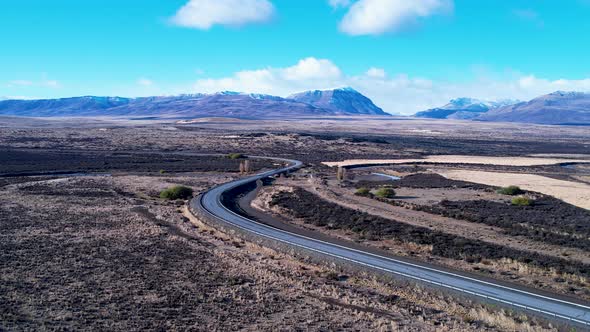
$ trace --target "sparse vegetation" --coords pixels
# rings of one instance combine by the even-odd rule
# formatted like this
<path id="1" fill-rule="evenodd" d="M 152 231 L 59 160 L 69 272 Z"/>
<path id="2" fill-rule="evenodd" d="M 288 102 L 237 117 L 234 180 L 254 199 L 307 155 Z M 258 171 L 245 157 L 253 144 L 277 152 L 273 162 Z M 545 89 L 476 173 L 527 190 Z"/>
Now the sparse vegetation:
<path id="1" fill-rule="evenodd" d="M 66 185 L 46 183 L 42 185 L 46 194 L 22 193 L 17 187 L 3 188 L 0 206 L 0 232 L 3 236 L 0 264 L 11 282 L 0 282 L 0 331 L 58 329 L 62 330 L 121 330 L 155 330 L 165 326 L 172 330 L 195 330 L 195 322 L 203 322 L 212 330 L 231 330 L 238 326 L 253 330 L 374 330 L 395 323 L 415 331 L 430 330 L 435 321 L 442 329 L 469 330 L 470 326 L 461 322 L 455 311 L 445 310 L 458 301 L 438 294 L 429 296 L 425 293 L 416 301 L 415 287 L 396 280 L 386 283 L 361 275 L 353 282 L 339 283 L 345 279 L 341 271 L 327 274 L 328 268 L 317 269 L 309 263 L 256 245 L 250 245 L 219 233 L 213 235 L 182 218 L 173 205 L 163 204 L 137 206 L 114 189 L 137 193 L 152 188 L 153 181 L 164 182 L 148 175 L 140 177 L 117 177 L 112 184 L 109 178 L 78 178 Z M 339 303 L 367 303 L 387 313 L 367 319 L 367 312 L 348 309 Z M 77 196 L 83 193 L 87 197 L 100 197 L 100 199 L 63 199 L 64 195 Z M 43 276 L 43 287 L 33 287 L 29 281 Z M 109 303 L 108 312 L 97 310 L 105 301 Z M 214 183 L 210 182 L 194 186 L 201 190 Z M 5 203 L 29 201 L 30 205 Z M 55 241 L 56 237 L 68 238 L 68 241 Z M 38 234 L 30 242 L 30 233 Z M 244 307 L 248 307 L 248 315 L 244 316 Z M 96 251 L 98 237 L 101 249 Z M 303 296 L 293 297 L 293 291 Z M 449 301 L 445 306 L 438 301 Z"/>
<path id="2" fill-rule="evenodd" d="M 362 196 L 367 197 L 372 195 L 369 189 L 364 187 L 363 187 L 356 190 L 355 195 L 360 196 Z"/>
<path id="3" fill-rule="evenodd" d="M 377 190 L 375 193 L 376 196 L 382 198 L 394 198 L 396 195 L 396 193 L 394 189 L 393 188 L 385 187 Z"/>
<path id="4" fill-rule="evenodd" d="M 530 252 L 446 233 L 404 223 L 351 209 L 326 201 L 311 193 L 301 189 L 296 189 L 292 192 L 282 192 L 274 196 L 270 204 L 279 206 L 290 211 L 296 217 L 316 226 L 337 229 L 349 230 L 368 240 L 392 239 L 404 244 L 413 243 L 418 248 L 425 248 L 430 255 L 459 260 L 463 260 L 469 263 L 476 263 L 486 260 L 500 260 L 504 258 L 510 258 L 525 265 L 546 270 L 552 269 L 558 273 L 568 273 L 586 277 L 590 274 L 590 266 L 581 263 Z"/>
<path id="5" fill-rule="evenodd" d="M 126 172 L 159 174 L 160 170 L 164 170 L 167 174 L 185 172 L 237 172 L 241 159 L 229 159 L 227 155 L 215 156 L 163 153 L 137 153 L 125 154 L 113 151 L 91 152 L 76 152 L 55 150 L 39 151 L 16 151 L 1 147 L 0 152 L 0 174 L 45 175 L 61 169 L 65 172 L 80 173 L 90 172 L 95 173 L 108 173 L 120 171 Z M 274 167 L 274 161 L 253 158 L 249 158 L 251 165 L 251 171 Z"/>
<path id="6" fill-rule="evenodd" d="M 428 173 L 419 173 L 415 174 L 407 175 L 398 180 L 388 185 L 393 188 L 466 188 L 478 190 L 487 190 L 490 186 L 462 181 L 448 179 L 438 174 Z M 372 181 L 363 180 L 353 183 L 356 188 L 364 187 L 371 188 L 377 188 L 382 185 L 382 181 Z M 406 171 L 414 172 L 415 170 L 409 167 Z"/>
<path id="7" fill-rule="evenodd" d="M 165 199 L 173 200 L 180 199 L 186 199 L 190 198 L 193 194 L 193 189 L 185 186 L 181 186 L 179 185 L 167 189 L 162 191 L 160 194 L 160 198 Z"/>
<path id="8" fill-rule="evenodd" d="M 497 192 L 498 194 L 514 196 L 523 194 L 524 192 L 520 187 L 516 186 L 507 186 L 509 187 L 504 187 L 497 190 Z"/>
<path id="9" fill-rule="evenodd" d="M 517 197 L 516 197 L 511 200 L 511 204 L 515 206 L 529 206 L 533 204 L 533 200 L 530 199 L 530 198 L 523 196 L 519 196 Z"/>
<path id="10" fill-rule="evenodd" d="M 572 205 L 548 196 L 542 196 L 534 200 L 534 208 L 525 209 L 520 206 L 498 202 L 482 200 L 466 201 L 453 201 L 445 200 L 436 205 L 429 206 L 423 205 L 415 205 L 414 209 L 443 216 L 503 228 L 510 236 L 524 236 L 530 239 L 546 243 L 589 250 L 590 246 L 590 223 L 590 211 Z"/>
<path id="11" fill-rule="evenodd" d="M 158 171 L 160 172 L 158 173 L 163 174 L 165 174 L 168 173 L 164 170 L 162 169 Z"/>
<path id="12" fill-rule="evenodd" d="M 246 158 L 244 154 L 240 153 L 229 153 L 227 156 L 227 158 L 232 159 L 241 159 Z"/>
<path id="13" fill-rule="evenodd" d="M 472 302 L 460 308 L 446 291 L 435 297 L 411 285 L 383 286 L 371 274 L 355 273 L 347 283 L 326 282 L 320 270 L 305 259 L 293 264 L 290 257 L 252 244 L 235 251 L 242 244 L 218 232 L 210 235 L 209 228 L 182 221 L 177 209 L 178 200 L 154 202 L 152 198 L 175 183 L 190 186 L 197 192 L 221 182 L 225 175 L 235 178 L 240 163 L 250 159 L 253 171 L 278 167 L 273 162 L 254 158 L 230 159 L 227 154 L 238 151 L 248 155 L 286 156 L 304 161 L 312 172 L 332 179 L 337 171 L 319 162 L 355 159 L 416 158 L 428 154 L 457 154 L 522 155 L 536 153 L 590 153 L 590 147 L 576 140 L 589 136 L 580 129 L 580 135 L 563 136 L 564 128 L 539 127 L 527 132 L 495 131 L 492 135 L 476 128 L 476 122 L 458 136 L 441 126 L 441 135 L 410 134 L 396 129 L 397 121 L 371 133 L 354 133 L 365 142 L 352 143 L 352 134 L 339 132 L 337 121 L 329 131 L 335 141 L 297 132 L 318 133 L 318 124 L 280 123 L 273 134 L 234 134 L 233 130 L 248 132 L 264 130 L 257 121 L 228 122 L 224 124 L 204 122 L 190 125 L 176 125 L 177 130 L 114 126 L 105 132 L 78 126 L 58 130 L 50 128 L 2 131 L 0 139 L 4 147 L 0 152 L 0 173 L 41 173 L 56 170 L 80 172 L 128 173 L 132 176 L 79 178 L 74 181 L 96 181 L 90 184 L 55 183 L 54 190 L 35 186 L 30 190 L 5 184 L 50 178 L 0 177 L 5 199 L 1 204 L 4 263 L 12 281 L 2 283 L 4 318 L 0 324 L 18 324 L 18 329 L 42 329 L 41 323 L 55 329 L 100 328 L 108 325 L 115 329 L 167 327 L 171 329 L 190 329 L 196 320 L 213 329 L 229 329 L 238 326 L 244 329 L 309 329 L 310 323 L 314 329 L 455 330 L 489 330 L 534 331 L 526 326 L 503 325 L 503 316 L 488 318 L 493 312 L 471 313 Z M 511 195 L 497 201 L 460 203 L 452 209 L 453 213 L 494 220 L 498 223 L 522 225 L 521 230 L 553 241 L 563 236 L 565 246 L 588 244 L 589 211 L 554 204 L 535 194 L 535 205 L 529 208 L 510 205 Z M 469 186 L 426 175 L 408 176 L 392 185 L 399 197 L 398 182 L 405 188 L 462 188 Z M 550 290 L 555 283 L 561 288 L 576 287 L 578 295 L 590 292 L 567 275 L 556 274 L 557 281 L 540 276 L 541 287 Z M 104 302 L 104 289 L 117 293 L 116 299 L 108 299 L 110 315 L 92 309 Z M 509 270 L 505 262 L 485 258 L 493 264 L 486 267 L 498 275 Z M 525 276 L 519 269 L 530 269 L 531 264 L 525 264 L 520 257 L 507 278 Z M 387 144 L 374 144 L 368 140 L 379 132 L 387 132 Z M 370 185 L 343 181 L 347 185 L 377 190 L 385 181 L 378 181 Z M 44 287 L 32 289 L 28 281 L 42 275 Z M 401 169 L 399 173 L 424 172 L 432 166 L 420 164 L 418 169 Z M 577 261 L 576 249 L 562 253 L 568 261 Z M 468 199 L 488 199 L 497 188 L 491 186 L 485 195 Z M 362 232 L 367 221 L 372 228 L 372 220 L 361 218 L 358 227 Z M 105 234 L 109 236 L 99 236 L 101 250 L 96 250 L 96 237 L 87 234 Z M 343 215 L 328 216 L 335 227 Z M 511 171 L 533 172 L 546 169 L 539 167 Z M 191 155 L 208 152 L 221 154 L 215 157 Z M 460 314 L 469 315 L 470 325 L 461 321 Z M 89 267 L 97 277 L 88 284 Z M 183 172 L 204 172 L 196 178 Z M 381 236 L 374 231 L 359 236 Z M 73 241 L 55 241 L 56 235 Z M 245 305 L 251 315 L 242 318 Z M 381 199 L 390 203 L 412 201 Z M 557 165 L 546 170 L 558 173 Z M 293 177 L 304 184 L 303 175 Z M 325 126 L 319 126 L 319 132 L 324 136 Z M 35 241 L 28 241 L 31 233 L 35 234 Z M 348 173 L 349 180 L 357 170 Z"/>

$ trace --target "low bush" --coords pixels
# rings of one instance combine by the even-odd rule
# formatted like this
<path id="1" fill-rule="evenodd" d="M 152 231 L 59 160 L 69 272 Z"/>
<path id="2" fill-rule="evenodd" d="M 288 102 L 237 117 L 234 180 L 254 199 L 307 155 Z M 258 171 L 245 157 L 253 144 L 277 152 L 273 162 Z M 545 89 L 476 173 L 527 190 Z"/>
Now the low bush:
<path id="1" fill-rule="evenodd" d="M 187 199 L 193 196 L 193 189 L 185 186 L 181 186 L 179 185 L 167 189 L 162 191 L 160 194 L 160 198 L 165 199 L 173 200 L 178 199 Z"/>
<path id="2" fill-rule="evenodd" d="M 502 202 L 483 200 L 461 201 L 443 201 L 435 205 L 417 205 L 412 208 L 417 210 L 443 216 L 502 228 L 511 236 L 523 236 L 533 240 L 568 247 L 575 247 L 590 251 L 590 211 L 564 202 L 552 197 L 542 196 L 533 200 L 534 208 L 526 208 Z M 396 201 L 389 201 L 390 205 Z"/>
<path id="3" fill-rule="evenodd" d="M 366 196 L 371 196 L 371 194 L 370 189 L 363 187 L 356 190 L 355 195 L 359 196 L 363 196 L 368 197 Z"/>
<path id="4" fill-rule="evenodd" d="M 497 190 L 497 192 L 498 194 L 507 195 L 513 196 L 523 194 L 524 192 L 520 187 L 516 186 L 507 186 L 509 187 L 504 187 Z"/>
<path id="5" fill-rule="evenodd" d="M 376 196 L 382 198 L 394 198 L 396 195 L 396 193 L 394 189 L 390 188 L 379 188 L 375 193 Z"/>
<path id="6" fill-rule="evenodd" d="M 231 153 L 226 156 L 230 159 L 241 159 L 246 157 L 241 153 Z"/>
<path id="7" fill-rule="evenodd" d="M 467 188 L 477 190 L 488 190 L 493 187 L 485 185 L 455 180 L 451 180 L 437 174 L 425 173 L 418 173 L 405 176 L 398 180 L 392 182 L 389 186 L 395 189 L 396 188 Z M 363 187 L 370 188 L 377 188 L 383 185 L 383 181 L 360 180 L 354 183 L 355 188 L 359 188 Z M 407 171 L 412 171 L 411 169 Z"/>
<path id="8" fill-rule="evenodd" d="M 323 200 L 317 196 L 302 189 L 297 188 L 292 192 L 282 192 L 273 196 L 270 206 L 278 206 L 290 211 L 293 217 L 303 219 L 305 223 L 309 223 L 316 226 L 335 229 L 349 230 L 369 239 L 391 239 L 404 243 L 414 243 L 421 246 L 431 246 L 430 253 L 435 256 L 470 262 L 492 261 L 509 258 L 522 263 L 547 270 L 552 269 L 560 273 L 568 273 L 580 275 L 586 278 L 590 277 L 590 266 L 581 262 L 572 261 L 482 241 L 475 239 L 471 239 L 418 226 L 408 224 L 340 206 L 334 203 Z M 522 211 L 535 209 L 517 209 Z M 505 206 L 512 206 L 501 203 Z"/>
<path id="9" fill-rule="evenodd" d="M 518 196 L 520 197 L 516 197 L 511 200 L 511 204 L 515 206 L 528 206 L 532 205 L 533 201 L 532 200 L 528 198 L 523 196 Z"/>
<path id="10" fill-rule="evenodd" d="M 164 170 L 162 169 L 158 171 L 160 172 L 158 173 L 163 174 L 165 174 L 168 173 Z"/>

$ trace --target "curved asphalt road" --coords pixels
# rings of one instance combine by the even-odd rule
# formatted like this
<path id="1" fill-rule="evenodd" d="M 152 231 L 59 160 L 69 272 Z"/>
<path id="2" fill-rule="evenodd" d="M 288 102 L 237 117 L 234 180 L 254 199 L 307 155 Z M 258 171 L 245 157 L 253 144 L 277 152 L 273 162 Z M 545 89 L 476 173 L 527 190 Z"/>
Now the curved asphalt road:
<path id="1" fill-rule="evenodd" d="M 267 177 L 291 171 L 300 168 L 302 164 L 300 161 L 277 158 L 265 158 L 291 164 L 286 167 L 223 184 L 208 191 L 191 201 L 191 207 L 229 224 L 248 232 L 284 243 L 293 247 L 297 247 L 387 273 L 398 275 L 439 287 L 446 288 L 490 300 L 506 304 L 552 317 L 559 318 L 590 329 L 590 307 L 562 300 L 460 275 L 369 253 L 306 237 L 274 228 L 249 219 L 232 212 L 222 204 L 221 197 L 224 192 L 248 183 Z"/>

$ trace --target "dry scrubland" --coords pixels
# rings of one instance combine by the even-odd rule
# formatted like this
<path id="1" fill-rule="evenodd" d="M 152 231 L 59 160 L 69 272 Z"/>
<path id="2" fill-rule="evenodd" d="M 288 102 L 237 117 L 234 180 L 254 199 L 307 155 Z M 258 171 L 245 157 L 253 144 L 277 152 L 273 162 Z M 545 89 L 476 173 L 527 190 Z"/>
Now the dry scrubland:
<path id="1" fill-rule="evenodd" d="M 103 150 L 115 151 L 119 150 L 172 151 L 183 150 L 206 153 L 229 153 L 233 152 L 290 157 L 309 162 L 339 161 L 349 159 L 416 159 L 435 154 L 505 156 L 521 156 L 533 154 L 590 154 L 590 134 L 586 128 L 570 127 L 472 123 L 445 121 L 404 120 L 327 119 L 282 121 L 278 120 L 262 120 L 258 121 L 203 119 L 192 125 L 177 125 L 173 123 L 151 124 L 147 121 L 103 122 L 101 128 L 99 119 L 41 121 L 0 118 L 0 147 L 13 148 Z"/>
<path id="2" fill-rule="evenodd" d="M 448 178 L 453 179 L 467 181 L 501 187 L 505 186 L 514 185 L 518 186 L 524 189 L 538 192 L 553 196 L 571 204 L 590 210 L 590 185 L 585 183 L 559 180 L 533 174 L 519 174 L 481 171 L 451 170 L 443 170 L 438 172 Z"/>
<path id="3" fill-rule="evenodd" d="M 156 198 L 157 191 L 174 183 L 184 183 L 198 190 L 226 179 L 201 174 L 189 177 L 179 176 L 156 177 L 134 176 L 34 179 L 33 183 L 18 179 L 0 187 L 0 279 L 0 330 L 74 329 L 81 330 L 111 329 L 118 330 L 160 329 L 173 330 L 264 330 L 293 329 L 332 330 L 336 329 L 434 331 L 477 330 L 545 330 L 526 318 L 489 310 L 477 305 L 469 307 L 441 294 L 434 294 L 402 284 L 385 284 L 367 275 L 345 276 L 327 268 L 313 266 L 224 235 L 194 220 L 190 221 L 182 215 L 183 202 L 167 202 Z"/>
<path id="4" fill-rule="evenodd" d="M 272 211 L 297 226 L 352 241 L 387 250 L 394 254 L 431 262 L 487 276 L 585 299 L 590 299 L 590 241 L 590 211 L 563 202 L 555 198 L 534 192 L 522 192 L 532 200 L 534 205 L 526 207 L 511 205 L 512 196 L 496 193 L 497 187 L 465 181 L 448 179 L 419 166 L 394 165 L 371 168 L 348 169 L 344 181 L 337 181 L 335 169 L 325 170 L 310 178 L 281 179 L 273 186 L 264 189 L 253 203 L 259 209 Z M 393 200 L 376 197 L 377 189 L 385 186 L 393 188 L 397 195 Z M 402 180 L 390 181 L 374 176 L 374 171 L 402 176 Z M 541 171 L 555 172 L 570 172 L 561 167 L 540 168 Z M 520 166 L 517 172 L 524 173 L 528 168 Z M 516 177 L 527 178 L 527 174 L 512 174 Z M 358 188 L 366 188 L 362 195 L 357 194 Z M 466 170 L 454 170 L 458 174 L 471 172 Z M 545 178 L 557 182 L 566 181 Z"/>
<path id="5" fill-rule="evenodd" d="M 339 201 L 317 203 L 322 199 L 303 189 L 288 190 L 282 189 L 268 196 L 266 202 L 258 202 L 257 206 L 267 206 L 276 213 L 299 226 L 321 232 L 347 240 L 359 242 L 389 251 L 393 254 L 442 265 L 533 287 L 561 293 L 586 299 L 590 298 L 588 282 L 590 264 L 558 254 L 550 254 L 524 249 L 517 236 L 513 238 L 514 243 L 498 242 L 484 238 L 470 237 L 447 230 L 443 227 L 432 227 L 435 219 L 430 219 L 430 227 L 397 220 L 395 213 L 385 217 L 347 207 Z M 546 247 L 540 242 L 527 241 L 533 246 Z M 582 255 L 587 255 L 588 251 L 581 251 Z"/>
<path id="6" fill-rule="evenodd" d="M 347 208 L 362 211 L 372 215 L 442 232 L 474 240 L 481 240 L 502 246 L 539 253 L 561 259 L 565 257 L 586 264 L 590 264 L 590 256 L 586 248 L 590 247 L 588 242 L 574 241 L 570 238 L 555 236 L 546 237 L 544 233 L 533 230 L 527 232 L 529 226 L 511 222 L 513 220 L 538 219 L 540 225 L 558 224 L 563 232 L 566 224 L 561 219 L 566 218 L 571 223 L 572 212 L 578 222 L 583 224 L 589 214 L 579 210 L 572 211 L 572 207 L 551 204 L 537 212 L 536 217 L 525 214 L 514 216 L 515 212 L 528 213 L 510 206 L 510 196 L 499 195 L 492 191 L 469 188 L 433 187 L 437 183 L 428 177 L 428 186 L 414 187 L 407 186 L 409 181 L 402 181 L 394 186 L 398 196 L 392 200 L 358 195 L 356 187 L 372 188 L 365 183 L 360 187 L 358 182 L 353 186 L 342 186 L 333 181 L 324 181 L 317 179 L 310 181 L 302 181 L 295 179 L 280 179 L 274 186 L 265 188 L 252 203 L 262 210 L 272 209 L 269 203 L 274 195 L 283 190 L 290 191 L 294 188 L 301 188 L 310 192 L 329 202 L 335 203 Z M 486 213 L 480 213 L 481 220 L 461 218 L 473 214 L 474 207 L 483 201 L 496 205 L 492 207 L 486 207 Z M 458 181 L 448 181 L 453 186 L 457 186 Z M 559 211 L 558 207 L 565 207 L 566 211 Z M 559 214 L 564 214 L 562 218 L 554 218 Z M 547 214 L 546 209 L 556 210 Z M 501 216 L 502 222 L 498 222 L 497 216 Z M 510 212 L 513 216 L 502 217 Z M 376 184 L 376 188 L 383 184 Z"/>
<path id="7" fill-rule="evenodd" d="M 341 186 L 334 182 L 335 171 L 320 162 L 353 159 L 421 159 L 430 155 L 461 154 L 515 157 L 536 154 L 590 154 L 589 133 L 579 128 L 487 125 L 412 121 L 356 121 L 328 119 L 308 121 L 251 121 L 206 119 L 190 125 L 140 122 L 130 123 L 99 120 L 38 121 L 0 118 L 0 154 L 0 174 L 27 173 L 37 177 L 0 177 L 0 329 L 120 329 L 275 330 L 280 329 L 343 330 L 543 330 L 534 320 L 505 311 L 493 310 L 408 285 L 378 281 L 368 275 L 346 273 L 312 265 L 228 237 L 182 215 L 183 202 L 159 200 L 158 192 L 174 184 L 188 185 L 198 191 L 238 176 L 239 160 L 194 156 L 200 153 L 241 153 L 302 159 L 309 166 L 297 176 L 309 177 L 309 172 L 329 180 L 323 190 L 333 190 L 341 202 L 368 204 L 371 214 L 397 214 L 406 218 L 402 221 L 436 231 L 453 219 L 450 235 L 471 241 L 485 241 L 509 250 L 538 249 L 539 254 L 550 252 L 555 243 L 544 243 L 526 233 L 518 234 L 487 217 L 474 221 L 422 211 L 354 195 L 354 186 Z M 537 281 L 534 286 L 584 297 L 577 276 L 543 270 L 514 260 L 485 259 L 468 264 L 475 272 L 507 279 Z M 492 169 L 496 171 L 541 172 L 551 178 L 583 181 L 587 173 L 551 166 Z M 418 244 L 415 238 L 403 242 L 366 240 L 361 241 L 398 250 L 401 254 L 425 257 L 433 244 Z M 408 200 L 407 204 L 436 206 L 444 195 L 467 201 L 471 188 L 436 188 L 438 195 Z M 548 256 L 573 262 L 587 254 L 584 248 L 566 248 Z M 105 176 L 55 178 L 50 171 L 67 172 L 95 172 L 113 174 Z M 457 261 L 450 257 L 439 257 L 441 263 L 464 269 L 465 260 Z M 322 226 L 316 229 L 352 239 L 355 232 L 338 232 L 337 225 L 329 230 Z M 507 198 L 494 198 L 492 193 L 479 192 L 478 197 L 507 205 Z M 396 173 L 417 173 L 420 167 L 398 166 Z M 252 160 L 254 170 L 277 166 Z M 428 214 L 427 226 L 421 218 L 400 212 Z M 410 195 L 415 188 L 395 188 Z M 471 170 L 490 171 L 475 164 Z M 427 196 L 431 188 L 418 188 Z M 439 246 L 443 253 L 453 250 Z M 570 269 L 580 266 L 568 263 Z"/>
<path id="8" fill-rule="evenodd" d="M 568 181 L 550 178 L 533 174 L 511 173 L 495 171 L 493 172 L 477 170 L 453 169 L 443 169 L 439 168 L 432 171 L 451 179 L 466 181 L 500 187 L 514 185 L 530 190 L 553 196 L 569 203 L 590 210 L 590 184 L 577 181 Z M 391 159 L 363 160 L 359 159 L 334 162 L 323 162 L 330 167 L 347 167 L 363 165 L 408 164 L 427 164 L 462 165 L 502 166 L 517 167 L 569 164 L 579 164 L 583 167 L 590 164 L 590 155 L 576 155 L 578 158 L 557 158 L 549 156 L 539 157 L 499 157 L 452 155 L 445 155 L 441 156 L 429 156 L 419 159 Z M 579 177 L 578 180 L 584 181 L 585 177 Z"/>

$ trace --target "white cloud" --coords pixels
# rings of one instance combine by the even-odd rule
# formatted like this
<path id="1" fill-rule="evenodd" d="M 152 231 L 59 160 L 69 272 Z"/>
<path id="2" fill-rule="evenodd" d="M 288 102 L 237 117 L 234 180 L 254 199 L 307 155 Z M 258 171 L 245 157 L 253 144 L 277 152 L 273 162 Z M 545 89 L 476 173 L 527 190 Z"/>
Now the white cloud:
<path id="1" fill-rule="evenodd" d="M 198 80 L 193 88 L 197 91 L 210 93 L 227 90 L 246 92 L 275 94 L 280 95 L 287 95 L 294 92 L 307 89 L 311 86 L 315 86 L 319 88 L 328 88 L 337 86 L 338 82 L 342 77 L 342 73 L 339 67 L 329 60 L 310 57 L 301 60 L 295 65 L 283 68 L 267 68 L 255 70 L 246 70 L 235 73 L 232 77 L 228 77 L 216 79 L 211 78 Z"/>
<path id="2" fill-rule="evenodd" d="M 300 60 L 296 65 L 287 68 L 283 70 L 283 75 L 286 79 L 293 80 L 320 79 L 331 79 L 340 77 L 341 73 L 340 69 L 330 61 L 325 59 L 317 59 L 309 56 L 308 58 Z"/>
<path id="3" fill-rule="evenodd" d="M 551 80 L 519 73 L 499 74 L 490 74 L 487 78 L 478 73 L 473 80 L 460 83 L 416 77 L 400 74 L 393 76 L 387 76 L 385 70 L 377 68 L 369 68 L 366 72 L 359 75 L 345 75 L 339 67 L 331 61 L 326 59 L 307 58 L 300 61 L 294 66 L 279 68 L 268 68 L 240 71 L 229 77 L 200 79 L 193 85 L 193 92 L 213 93 L 226 90 L 287 96 L 293 93 L 315 89 L 327 89 L 350 86 L 366 95 L 387 112 L 393 113 L 410 114 L 430 108 L 444 105 L 451 99 L 459 97 L 470 97 L 488 100 L 513 99 L 527 100 L 559 90 L 572 91 L 590 91 L 590 78 L 578 80 L 559 79 Z"/>
<path id="4" fill-rule="evenodd" d="M 61 84 L 56 80 L 51 80 L 47 78 L 47 74 L 43 73 L 41 79 L 36 81 L 28 80 L 15 80 L 7 82 L 5 85 L 8 88 L 20 88 L 18 89 L 25 88 L 39 87 L 52 88 L 60 88 Z"/>
<path id="5" fill-rule="evenodd" d="M 267 0 L 189 0 L 189 2 L 179 9 L 175 15 L 171 20 L 173 24 L 180 26 L 205 30 L 209 29 L 215 25 L 223 25 L 238 26 L 250 23 L 259 23 L 268 21 L 273 15 L 275 10 L 273 5 Z"/>
<path id="6" fill-rule="evenodd" d="M 34 83 L 32 81 L 26 80 L 15 80 L 8 83 L 9 88 L 10 87 L 17 86 L 32 86 Z"/>
<path id="7" fill-rule="evenodd" d="M 380 79 L 384 79 L 387 75 L 384 69 L 380 68 L 372 67 L 365 73 L 368 77 Z"/>
<path id="8" fill-rule="evenodd" d="M 352 2 L 352 0 L 329 0 L 330 7 L 331 6 L 335 8 L 342 7 L 348 7 Z"/>
<path id="9" fill-rule="evenodd" d="M 454 5 L 452 0 L 359 0 L 352 5 L 347 13 L 340 23 L 340 30 L 345 33 L 351 35 L 377 35 L 389 32 L 396 32 L 402 30 L 408 25 L 414 24 L 418 19 L 452 11 Z"/>
<path id="10" fill-rule="evenodd" d="M 0 100 L 33 100 L 40 99 L 39 97 L 25 96 L 2 96 L 1 95 Z"/>
<path id="11" fill-rule="evenodd" d="M 139 80 L 138 78 L 137 84 L 141 86 L 148 87 L 153 85 L 154 83 L 153 81 L 147 78 L 140 78 Z"/>
<path id="12" fill-rule="evenodd" d="M 58 81 L 54 80 L 43 80 L 40 85 L 45 87 L 54 88 L 58 88 L 60 87 L 60 83 Z"/>
<path id="13" fill-rule="evenodd" d="M 537 12 L 533 10 L 529 9 L 515 9 L 514 11 L 513 9 L 513 14 L 518 17 L 524 19 L 533 20 L 538 18 L 539 16 Z"/>
<path id="14" fill-rule="evenodd" d="M 550 80 L 542 78 L 538 78 L 533 75 L 527 75 L 520 78 L 517 82 L 516 87 L 522 91 L 538 91 L 539 94 L 561 90 L 562 91 L 580 91 L 585 92 L 590 91 L 590 78 L 588 78 L 577 80 L 560 79 L 554 80 Z"/>
<path id="15" fill-rule="evenodd" d="M 544 20 L 540 17 L 539 13 L 531 9 L 516 9 L 512 11 L 512 14 L 516 17 L 522 20 L 530 22 L 535 24 L 540 28 L 544 27 Z"/>

